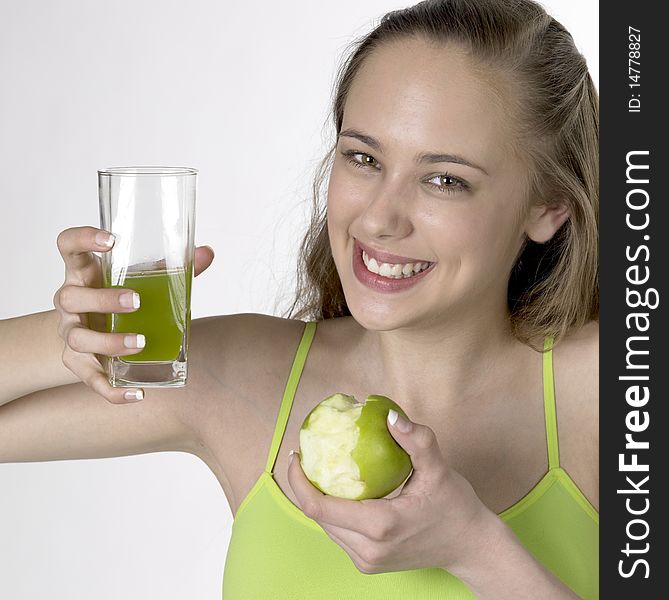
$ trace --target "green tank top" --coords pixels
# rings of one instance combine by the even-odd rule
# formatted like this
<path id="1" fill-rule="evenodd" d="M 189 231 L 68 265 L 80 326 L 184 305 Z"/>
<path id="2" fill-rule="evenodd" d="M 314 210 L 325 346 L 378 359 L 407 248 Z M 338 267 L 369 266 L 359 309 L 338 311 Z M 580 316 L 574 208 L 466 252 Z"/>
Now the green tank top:
<path id="1" fill-rule="evenodd" d="M 460 580 L 443 569 L 431 568 L 376 574 L 364 574 L 359 571 L 344 550 L 328 537 L 318 523 L 308 517 L 286 497 L 273 478 L 273 468 L 289 416 L 294 396 L 316 328 L 316 322 L 308 322 L 306 326 L 289 375 L 265 469 L 239 507 L 235 517 L 224 570 L 222 587 L 224 600 L 343 600 L 363 598 L 367 600 L 442 600 L 475 600 L 474 596 Z M 498 515 L 515 533 L 530 553 L 584 600 L 595 600 L 599 598 L 598 551 L 598 514 L 569 476 L 560 466 L 557 434 L 552 361 L 552 340 L 547 338 L 543 358 L 543 386 L 548 458 L 548 471 L 529 493 Z"/>

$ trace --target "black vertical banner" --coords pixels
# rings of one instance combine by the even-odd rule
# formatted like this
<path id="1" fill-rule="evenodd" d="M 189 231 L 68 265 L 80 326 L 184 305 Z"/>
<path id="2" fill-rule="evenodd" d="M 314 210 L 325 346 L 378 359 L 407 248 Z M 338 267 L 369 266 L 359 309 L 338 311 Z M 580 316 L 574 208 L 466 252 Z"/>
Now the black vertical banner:
<path id="1" fill-rule="evenodd" d="M 669 331 L 664 306 L 669 300 L 667 289 L 669 221 L 666 208 L 669 198 L 664 182 L 669 173 L 666 149 L 667 113 L 669 105 L 664 94 L 666 75 L 665 57 L 669 32 L 660 11 L 663 3 L 647 1 L 625 2 L 618 0 L 601 3 L 600 31 L 601 171 L 601 223 L 600 422 L 600 557 L 601 599 L 633 598 L 642 600 L 669 597 L 666 580 L 669 556 L 668 501 L 664 475 L 669 462 L 669 423 L 665 388 L 669 365 L 663 366 L 663 344 Z"/>

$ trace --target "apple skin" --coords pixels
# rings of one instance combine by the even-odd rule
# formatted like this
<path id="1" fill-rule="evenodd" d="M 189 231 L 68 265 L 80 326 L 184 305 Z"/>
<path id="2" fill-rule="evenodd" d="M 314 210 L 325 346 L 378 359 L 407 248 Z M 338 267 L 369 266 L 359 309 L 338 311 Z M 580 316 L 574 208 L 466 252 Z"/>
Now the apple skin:
<path id="1" fill-rule="evenodd" d="M 412 469 L 412 464 L 408 453 L 397 443 L 388 430 L 387 421 L 388 411 L 392 409 L 408 418 L 400 406 L 388 397 L 379 395 L 369 395 L 364 404 L 359 403 L 351 396 L 344 394 L 335 394 L 325 399 L 312 409 L 305 419 L 300 432 L 300 460 L 305 474 L 312 484 L 325 494 L 356 500 L 383 498 L 394 490 L 407 479 Z M 351 473 L 352 478 L 357 480 L 357 487 L 363 487 L 359 494 L 349 490 L 329 488 L 325 481 L 320 481 L 314 465 L 326 464 L 337 458 L 334 453 L 327 454 L 328 448 L 333 445 L 323 444 L 323 456 L 308 455 L 314 445 L 314 437 L 309 437 L 312 443 L 308 443 L 305 431 L 309 431 L 312 415 L 325 404 L 330 406 L 333 402 L 350 403 L 350 410 L 362 408 L 358 417 L 350 424 L 358 430 L 356 445 L 350 451 L 350 458 L 359 471 Z M 351 437 L 347 434 L 341 438 L 343 443 Z M 337 451 L 341 451 L 341 443 Z"/>

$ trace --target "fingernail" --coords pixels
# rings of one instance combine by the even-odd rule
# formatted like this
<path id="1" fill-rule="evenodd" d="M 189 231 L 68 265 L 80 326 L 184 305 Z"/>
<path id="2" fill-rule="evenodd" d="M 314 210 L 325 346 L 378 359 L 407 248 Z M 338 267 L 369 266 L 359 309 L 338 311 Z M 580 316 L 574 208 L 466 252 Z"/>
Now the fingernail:
<path id="1" fill-rule="evenodd" d="M 119 302 L 122 307 L 129 308 L 134 308 L 136 309 L 140 307 L 140 295 L 136 292 L 129 292 L 122 294 L 119 298 Z"/>
<path id="2" fill-rule="evenodd" d="M 294 450 L 291 450 L 289 454 L 289 464 L 292 464 L 292 462 L 294 458 L 295 454 L 297 454 L 298 453 Z"/>
<path id="3" fill-rule="evenodd" d="M 394 410 L 390 409 L 388 415 L 388 421 L 391 425 L 396 427 L 400 432 L 407 433 L 411 430 L 412 426 L 411 422 L 401 416 Z"/>
<path id="4" fill-rule="evenodd" d="M 97 244 L 104 247 L 111 248 L 113 245 L 116 237 L 112 234 L 101 232 L 97 234 L 95 239 Z"/>
<path id="5" fill-rule="evenodd" d="M 132 390 L 125 392 L 124 398 L 129 401 L 139 401 L 144 399 L 144 393 L 142 389 Z"/>
<path id="6" fill-rule="evenodd" d="M 135 335 L 128 335 L 124 337 L 124 346 L 127 348 L 144 348 L 146 343 L 144 334 L 137 334 Z"/>

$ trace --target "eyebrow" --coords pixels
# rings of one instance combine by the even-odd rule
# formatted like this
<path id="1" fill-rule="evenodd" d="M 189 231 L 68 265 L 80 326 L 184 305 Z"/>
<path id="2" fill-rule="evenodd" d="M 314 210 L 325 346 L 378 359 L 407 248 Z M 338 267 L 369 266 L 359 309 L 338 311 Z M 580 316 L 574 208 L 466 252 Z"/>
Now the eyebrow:
<path id="1" fill-rule="evenodd" d="M 488 175 L 487 171 L 481 167 L 458 155 L 446 153 L 436 153 L 428 152 L 418 154 L 415 159 L 417 163 L 432 163 L 447 162 L 459 164 L 476 169 Z M 357 139 L 378 151 L 383 152 L 381 144 L 377 139 L 369 135 L 354 129 L 350 128 L 340 132 L 339 137 L 349 137 Z"/>

